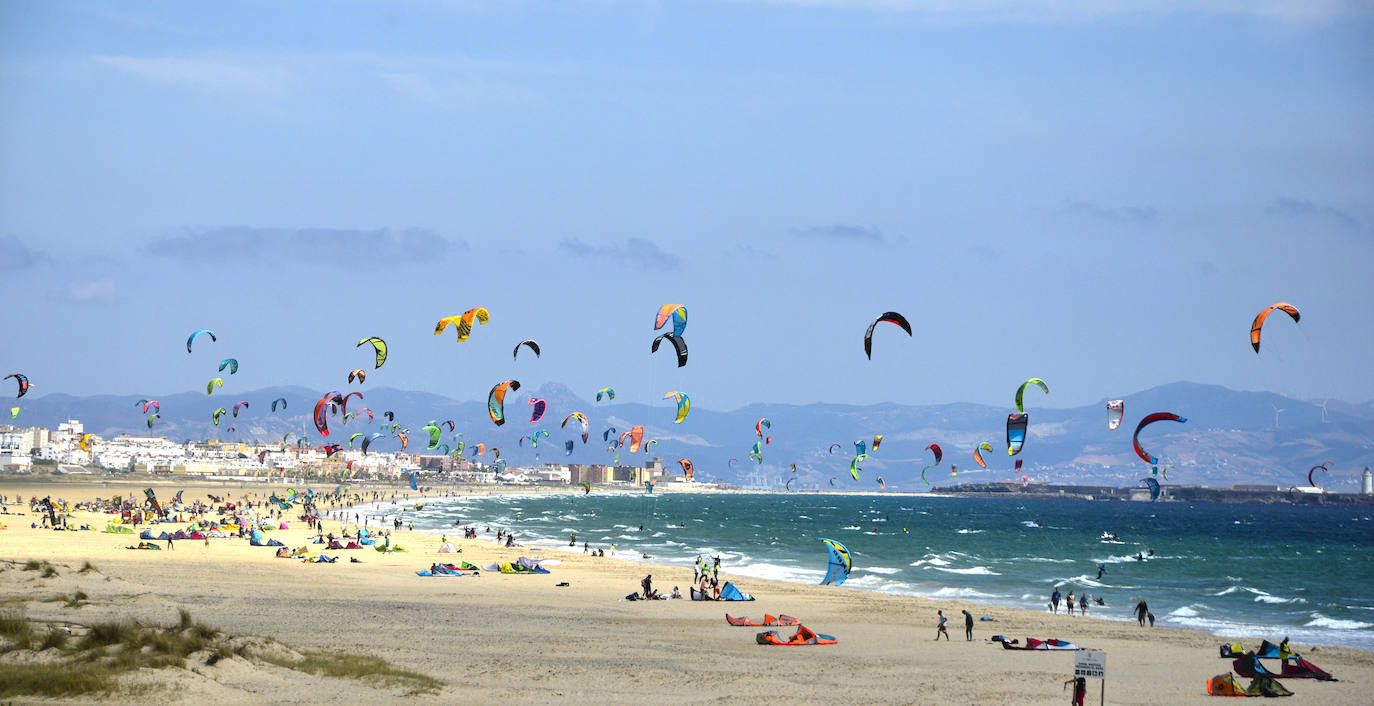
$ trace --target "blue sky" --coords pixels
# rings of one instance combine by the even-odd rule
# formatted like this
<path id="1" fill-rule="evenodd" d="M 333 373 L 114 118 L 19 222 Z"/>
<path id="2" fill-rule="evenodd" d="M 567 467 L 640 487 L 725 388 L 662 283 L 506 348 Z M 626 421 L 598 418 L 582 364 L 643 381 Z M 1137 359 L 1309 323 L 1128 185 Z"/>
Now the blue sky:
<path id="1" fill-rule="evenodd" d="M 1374 399 L 1369 350 L 1374 348 L 1374 6 L 1367 2 L 825 2 L 438 2 L 6 3 L 0 6 L 0 287 L 4 340 L 0 368 L 28 373 L 35 391 L 144 395 L 202 388 L 221 357 L 239 358 L 238 389 L 292 383 L 328 391 L 371 357 L 353 344 L 374 334 L 391 342 L 392 359 L 367 382 L 477 400 L 498 380 L 562 381 L 585 394 L 609 384 L 628 399 L 651 402 L 678 388 L 704 408 L 730 409 L 752 402 L 981 402 L 1007 405 L 1019 381 L 1038 375 L 1052 386 L 1046 406 L 1080 405 L 1181 379 L 1311 398 Z M 688 306 L 691 364 L 678 371 L 667 352 L 649 356 L 654 310 L 670 301 Z M 1248 322 L 1260 308 L 1282 299 L 1303 309 L 1302 326 L 1275 319 L 1260 357 L 1248 347 Z M 431 333 L 436 319 L 486 305 L 493 319 L 463 344 Z M 866 324 L 888 309 L 906 313 L 917 335 L 880 327 L 872 362 L 861 353 Z M 540 341 L 545 357 L 511 362 L 510 349 L 524 337 Z M 212 327 L 221 340 L 187 356 L 186 334 Z"/>

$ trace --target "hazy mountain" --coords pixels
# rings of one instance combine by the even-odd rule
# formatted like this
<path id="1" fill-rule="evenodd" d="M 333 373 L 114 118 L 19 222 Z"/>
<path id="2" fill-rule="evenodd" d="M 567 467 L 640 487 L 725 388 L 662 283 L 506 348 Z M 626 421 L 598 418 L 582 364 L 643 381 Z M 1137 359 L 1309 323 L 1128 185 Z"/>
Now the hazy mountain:
<path id="1" fill-rule="evenodd" d="M 849 471 L 855 441 L 884 434 L 880 449 L 863 464 L 859 487 L 876 487 L 875 478 L 883 475 L 889 488 L 924 489 L 919 472 L 933 460 L 926 446 L 935 441 L 944 449 L 944 463 L 926 475 L 933 484 L 950 483 L 950 466 L 958 466 L 958 481 L 1011 479 L 1012 461 L 1005 452 L 1005 419 L 1010 409 L 963 403 L 935 405 L 752 405 L 726 413 L 695 406 L 684 424 L 673 424 L 674 406 L 586 400 L 563 385 L 547 384 L 536 390 L 523 388 L 506 396 L 506 425 L 494 426 L 482 401 L 457 401 L 436 394 L 387 388 L 361 389 L 365 399 L 350 398 L 349 411 L 372 410 L 375 420 L 329 418 L 330 442 L 346 444 L 351 433 L 379 431 L 388 410 L 409 434 L 409 452 L 424 452 L 428 437 L 421 427 L 431 420 L 455 422 L 453 433 L 444 426 L 443 444 L 498 447 L 509 463 L 557 462 L 612 463 L 616 454 L 602 438 L 611 427 L 622 433 L 635 424 L 645 425 L 645 440 L 658 440 L 650 452 L 675 467 L 677 458 L 691 458 L 702 478 L 776 487 L 792 477 L 791 464 L 798 466 L 793 487 L 854 487 Z M 1355 490 L 1361 468 L 1374 464 L 1374 404 L 1312 403 L 1270 393 L 1240 392 L 1213 385 L 1178 382 L 1125 396 L 1126 421 L 1116 432 L 1107 430 L 1105 402 L 1078 408 L 1039 408 L 1039 394 L 1026 401 L 1031 423 L 1022 459 L 1033 480 L 1132 485 L 1150 470 L 1132 451 L 1131 434 L 1138 419 L 1153 411 L 1173 411 L 1188 418 L 1185 424 L 1160 422 L 1142 433 L 1142 444 L 1171 468 L 1168 482 L 1187 484 L 1271 483 L 1283 486 L 1305 481 L 1308 468 L 1330 459 L 1332 471 L 1318 481 L 1332 490 Z M 18 424 L 54 427 L 64 419 L 80 419 L 88 430 L 108 437 L 118 433 L 156 434 L 179 441 L 197 437 L 277 442 L 289 431 L 323 443 L 310 415 L 321 393 L 298 387 L 275 387 L 239 394 L 179 393 L 160 397 L 161 414 L 150 433 L 137 400 L 119 396 L 76 397 L 60 394 L 24 398 Z M 771 419 L 761 465 L 748 460 L 758 419 Z M 576 419 L 560 430 L 559 423 L 572 411 L 583 411 L 591 421 L 587 444 Z M 218 428 L 210 422 L 215 408 L 231 409 L 240 400 L 250 402 L 237 419 L 226 414 Z M 548 409 L 540 421 L 530 424 L 530 397 L 544 398 Z M 983 455 L 991 470 L 978 468 L 971 451 L 984 440 L 996 449 Z M 401 445 L 388 431 L 373 445 L 391 451 Z M 622 463 L 642 463 L 646 456 L 618 449 Z M 525 437 L 540 429 L 550 431 L 535 449 Z M 287 408 L 271 413 L 271 401 L 285 397 Z M 567 439 L 575 442 L 571 456 L 564 453 Z"/>

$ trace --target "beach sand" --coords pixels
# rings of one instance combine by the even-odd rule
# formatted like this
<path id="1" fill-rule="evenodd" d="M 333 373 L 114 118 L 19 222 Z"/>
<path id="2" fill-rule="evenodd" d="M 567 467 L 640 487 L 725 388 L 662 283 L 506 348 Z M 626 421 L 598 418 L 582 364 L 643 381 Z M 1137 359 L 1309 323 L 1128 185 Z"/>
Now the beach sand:
<path id="1" fill-rule="evenodd" d="M 350 680 L 314 677 L 233 659 L 140 673 L 129 678 L 160 689 L 155 697 L 117 695 L 101 702 L 350 703 L 413 700 L 459 703 L 488 702 L 717 703 L 804 702 L 971 704 L 1065 704 L 1071 698 L 1062 683 L 1072 676 L 1073 652 L 1012 652 L 985 641 L 993 635 L 1063 639 L 1107 653 L 1106 700 L 1114 704 L 1181 704 L 1209 702 L 1203 682 L 1232 668 L 1217 652 L 1225 638 L 1189 631 L 964 603 L 721 575 L 758 599 L 753 602 L 623 601 L 650 571 L 659 590 L 689 589 L 691 569 L 520 548 L 448 537 L 463 553 L 438 554 L 439 536 L 398 532 L 391 538 L 408 552 L 340 551 L 337 564 L 304 564 L 235 538 L 177 542 L 174 550 L 133 551 L 137 536 L 102 533 L 110 515 L 76 512 L 71 524 L 91 523 L 98 531 L 60 532 L 28 527 L 39 518 L 25 503 L 0 516 L 0 559 L 18 563 L 0 565 L 0 601 L 36 620 L 86 625 L 118 617 L 175 625 L 178 607 L 231 635 L 268 637 L 295 648 L 373 655 L 447 683 L 440 694 L 416 697 Z M 1374 653 L 1353 649 L 1294 647 L 1342 681 L 1284 680 L 1296 703 L 1369 704 L 1365 685 L 1374 680 Z M 791 648 L 756 645 L 757 628 L 731 627 L 724 613 L 761 620 L 765 613 L 794 615 L 813 630 L 839 638 L 835 646 Z M 421 578 L 414 574 L 434 562 L 465 560 L 478 565 L 515 559 L 524 554 L 562 560 L 548 575 L 504 575 L 492 572 L 458 578 Z M 0 483 L 5 496 L 52 496 L 74 502 L 142 490 L 140 485 Z M 188 499 L 266 491 L 262 486 L 178 485 Z M 314 535 L 292 516 L 289 530 L 270 533 L 294 548 Z M 997 621 L 975 623 L 973 642 L 964 641 L 962 608 Z M 18 565 L 33 558 L 55 564 L 59 575 L 47 578 Z M 934 642 L 937 608 L 949 616 L 950 641 Z M 50 599 L 81 589 L 91 602 L 73 608 Z M 1130 606 L 1093 607 L 1089 613 L 1128 617 Z M 1099 682 L 1089 681 L 1087 704 L 1098 703 Z M 88 560 L 99 572 L 77 573 Z"/>

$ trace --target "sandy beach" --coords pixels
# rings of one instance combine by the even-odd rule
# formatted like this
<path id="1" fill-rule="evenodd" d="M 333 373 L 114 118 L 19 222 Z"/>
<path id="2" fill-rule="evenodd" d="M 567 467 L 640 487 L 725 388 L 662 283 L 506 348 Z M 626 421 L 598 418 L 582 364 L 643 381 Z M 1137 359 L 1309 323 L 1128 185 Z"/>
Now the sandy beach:
<path id="1" fill-rule="evenodd" d="M 450 539 L 463 553 L 439 554 L 440 537 L 399 531 L 391 538 L 408 552 L 342 551 L 339 564 L 305 564 L 235 538 L 177 542 L 172 550 L 134 552 L 135 536 L 101 533 L 111 515 L 75 512 L 71 525 L 91 524 L 96 531 L 55 531 L 29 527 L 40 518 L 24 502 L 0 518 L 0 603 L 48 625 L 85 625 L 118 618 L 173 625 L 180 609 L 232 636 L 270 638 L 296 649 L 372 655 L 445 682 L 440 692 L 408 697 L 401 690 L 354 680 L 314 676 L 228 658 L 210 666 L 192 657 L 184 669 L 143 670 L 123 678 L 155 690 L 161 702 L 352 703 L 418 699 L 450 703 L 505 702 L 701 703 L 820 702 L 984 704 L 1067 704 L 1072 652 L 1012 652 L 986 641 L 990 636 L 1058 638 L 1107 653 L 1106 700 L 1116 704 L 1206 703 L 1205 680 L 1232 667 L 1217 651 L 1224 638 L 1186 630 L 1138 628 L 1135 623 L 984 606 L 722 575 L 756 598 L 755 602 L 624 601 L 648 571 L 662 591 L 691 584 L 691 570 L 555 552 L 499 547 L 493 541 Z M 1363 684 L 1374 678 L 1374 652 L 1298 646 L 1298 651 L 1342 681 L 1283 680 L 1299 703 L 1367 704 Z M 793 615 L 815 631 L 839 637 L 838 645 L 806 648 L 764 647 L 755 643 L 756 628 L 728 626 L 724 613 L 761 620 L 765 613 Z M 504 575 L 493 572 L 459 578 L 420 578 L 414 573 L 436 561 L 501 562 L 528 555 L 561 560 L 548 575 Z M 73 502 L 141 490 L 144 486 L 92 484 L 0 484 L 0 493 L 12 497 L 51 496 Z M 266 491 L 259 487 L 177 484 L 187 498 Z M 315 535 L 291 517 L 291 529 L 270 534 L 294 548 Z M 997 620 L 975 623 L 973 642 L 963 639 L 962 609 Z M 937 609 L 950 617 L 950 641 L 933 642 Z M 51 562 L 56 575 L 22 569 L 30 559 Z M 149 695 L 118 692 L 100 701 L 147 701 Z M 79 590 L 89 597 L 75 606 L 56 600 Z M 1088 703 L 1097 703 L 1099 684 L 1090 681 Z M 1125 617 L 1129 606 L 1111 606 L 1114 616 Z M 87 561 L 96 571 L 78 572 Z"/>

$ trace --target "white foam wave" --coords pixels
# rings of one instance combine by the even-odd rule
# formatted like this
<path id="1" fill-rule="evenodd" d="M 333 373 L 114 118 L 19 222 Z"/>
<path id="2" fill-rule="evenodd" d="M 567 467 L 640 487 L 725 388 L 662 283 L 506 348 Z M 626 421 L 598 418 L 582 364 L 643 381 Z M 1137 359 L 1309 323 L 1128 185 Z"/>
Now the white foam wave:
<path id="1" fill-rule="evenodd" d="M 1285 599 L 1280 597 L 1268 595 L 1261 595 L 1254 598 L 1254 602 L 1260 602 L 1268 604 L 1284 604 L 1307 603 L 1306 599 L 1299 597 Z"/>
<path id="2" fill-rule="evenodd" d="M 965 575 L 979 575 L 998 576 L 1002 574 L 992 571 L 985 567 L 979 566 L 968 568 L 955 568 L 935 567 L 937 570 L 950 573 Z"/>
<path id="3" fill-rule="evenodd" d="M 1303 625 L 1310 627 L 1316 627 L 1332 629 L 1351 630 L 1362 630 L 1374 627 L 1374 623 L 1368 623 L 1350 620 L 1346 620 L 1331 618 L 1315 612 L 1311 614 L 1312 619 Z"/>
<path id="4" fill-rule="evenodd" d="M 1070 559 L 1057 559 L 1045 557 L 1027 557 L 1018 559 L 1020 561 L 1050 563 L 1075 563 L 1076 560 Z"/>
<path id="5" fill-rule="evenodd" d="M 901 569 L 884 567 L 863 567 L 854 570 L 857 571 L 864 571 L 879 574 L 888 575 L 900 573 Z"/>
<path id="6" fill-rule="evenodd" d="M 959 529 L 956 533 L 963 534 L 972 534 L 983 533 L 985 530 L 977 529 Z"/>
<path id="7" fill-rule="evenodd" d="M 1200 616 L 1200 613 L 1192 606 L 1185 606 L 1176 609 L 1167 614 L 1168 616 L 1173 617 L 1187 618 Z M 1200 606 L 1202 604 L 1194 604 Z"/>
<path id="8" fill-rule="evenodd" d="M 992 594 L 979 591 L 974 589 L 962 587 L 943 587 L 930 594 L 932 597 L 951 598 L 969 598 L 988 599 L 1006 597 L 1000 594 Z"/>

